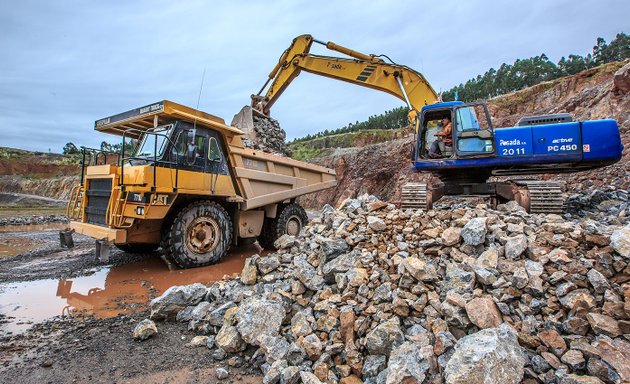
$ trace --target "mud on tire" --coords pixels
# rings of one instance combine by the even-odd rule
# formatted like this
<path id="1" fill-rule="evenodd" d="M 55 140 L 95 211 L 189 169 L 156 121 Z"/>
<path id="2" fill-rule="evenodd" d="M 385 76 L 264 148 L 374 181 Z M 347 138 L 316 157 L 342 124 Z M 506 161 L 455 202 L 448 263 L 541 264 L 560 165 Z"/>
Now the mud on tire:
<path id="1" fill-rule="evenodd" d="M 290 204 L 279 207 L 279 213 L 275 219 L 266 218 L 259 240 L 260 244 L 267 249 L 275 249 L 274 244 L 278 238 L 285 234 L 298 235 L 307 223 L 308 219 L 306 212 L 299 204 L 292 203 Z"/>
<path id="2" fill-rule="evenodd" d="M 183 268 L 198 267 L 215 263 L 221 260 L 228 252 L 232 238 L 232 225 L 229 215 L 221 205 L 211 201 L 202 200 L 193 203 L 185 207 L 176 217 L 170 227 L 165 230 L 162 241 L 165 257 Z"/>

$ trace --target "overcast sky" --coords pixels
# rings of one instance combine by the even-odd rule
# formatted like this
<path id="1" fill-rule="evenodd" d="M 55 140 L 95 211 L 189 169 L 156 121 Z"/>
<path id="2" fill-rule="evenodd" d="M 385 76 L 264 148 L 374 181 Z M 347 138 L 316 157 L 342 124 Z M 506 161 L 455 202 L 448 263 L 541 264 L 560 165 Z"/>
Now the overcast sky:
<path id="1" fill-rule="evenodd" d="M 568 1 L 403 1 L 192 1 L 39 1 L 21 0 L 0 2 L 0 145 L 35 150 L 59 152 L 66 142 L 71 141 L 78 145 L 98 146 L 101 141 L 117 142 L 120 138 L 94 133 L 94 120 L 165 99 L 196 107 L 202 73 L 207 69 L 199 109 L 222 117 L 228 122 L 261 86 L 280 55 L 295 36 L 308 33 L 321 40 L 334 42 L 365 53 L 384 54 L 423 73 L 437 91 L 445 90 L 502 63 L 545 53 L 555 62 L 563 55 L 589 53 L 598 35 L 610 40 L 619 32 L 630 33 L 630 0 Z M 292 84 L 273 107 L 272 114 L 292 138 L 327 129 L 333 129 L 404 104 L 392 96 L 303 72 Z M 315 45 L 312 53 L 335 54 Z"/>

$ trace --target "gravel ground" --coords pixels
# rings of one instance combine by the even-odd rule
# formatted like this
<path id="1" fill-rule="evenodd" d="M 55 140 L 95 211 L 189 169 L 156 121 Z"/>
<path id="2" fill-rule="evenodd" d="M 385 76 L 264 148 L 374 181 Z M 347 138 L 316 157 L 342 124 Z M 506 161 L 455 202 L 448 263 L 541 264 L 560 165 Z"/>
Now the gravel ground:
<path id="1" fill-rule="evenodd" d="M 214 362 L 208 348 L 191 348 L 186 345 L 195 334 L 187 331 L 185 323 L 159 323 L 157 335 L 143 342 L 134 341 L 132 331 L 136 323 L 149 315 L 145 312 L 105 319 L 78 316 L 70 318 L 55 318 L 35 325 L 21 334 L 10 334 L 2 330 L 2 324 L 10 320 L 0 313 L 0 381 L 15 383 L 52 382 L 56 383 L 85 382 L 109 383 L 114 382 L 138 383 L 155 382 L 181 383 L 218 382 L 215 371 L 217 367 L 226 368 L 230 373 L 228 378 L 221 381 L 228 383 L 256 383 L 261 381 L 259 368 L 248 366 L 246 361 L 231 361 L 236 366 L 229 366 L 227 362 Z M 94 249 L 93 239 L 74 234 L 75 247 L 71 250 L 60 248 L 57 229 L 45 231 L 0 233 L 0 240 L 22 238 L 37 244 L 37 249 L 17 256 L 0 258 L 0 283 L 8 284 L 45 279 L 68 279 L 92 274 L 97 267 L 112 267 L 131 263 L 157 256 L 153 255 L 128 255 L 113 247 L 109 262 L 105 264 L 98 262 L 93 255 Z"/>
<path id="2" fill-rule="evenodd" d="M 101 320 L 91 318 L 51 321 L 37 325 L 22 335 L 0 339 L 0 376 L 3 382 L 20 383 L 60 383 L 83 382 L 108 383 L 115 382 L 136 383 L 159 382 L 170 383 L 217 382 L 215 368 L 224 367 L 231 373 L 224 383 L 260 382 L 258 368 L 249 366 L 245 360 L 238 366 L 231 367 L 225 362 L 216 362 L 212 359 L 210 350 L 205 347 L 192 348 L 185 345 L 193 336 L 179 323 L 158 323 L 158 334 L 143 342 L 135 341 L 131 336 L 134 325 L 149 314 L 141 313 L 130 317 L 124 316 Z"/>

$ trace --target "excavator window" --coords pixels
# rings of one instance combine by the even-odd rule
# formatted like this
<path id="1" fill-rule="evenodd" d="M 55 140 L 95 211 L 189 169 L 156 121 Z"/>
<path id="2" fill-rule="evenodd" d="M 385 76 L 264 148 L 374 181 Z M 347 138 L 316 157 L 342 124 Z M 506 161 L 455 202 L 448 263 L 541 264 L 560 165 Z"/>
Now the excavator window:
<path id="1" fill-rule="evenodd" d="M 492 127 L 487 107 L 482 103 L 472 103 L 455 109 L 455 130 L 456 128 L 457 151 L 460 156 L 479 155 L 490 154 L 494 153 L 494 143 Z"/>

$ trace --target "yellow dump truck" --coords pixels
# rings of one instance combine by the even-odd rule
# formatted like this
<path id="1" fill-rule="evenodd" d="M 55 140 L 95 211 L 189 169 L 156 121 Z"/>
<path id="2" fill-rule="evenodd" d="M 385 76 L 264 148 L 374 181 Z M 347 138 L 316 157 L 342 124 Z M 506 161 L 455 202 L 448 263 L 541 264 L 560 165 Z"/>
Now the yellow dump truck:
<path id="1" fill-rule="evenodd" d="M 294 201 L 298 196 L 336 186 L 335 170 L 244 147 L 242 139 L 243 131 L 224 123 L 224 119 L 166 100 L 96 121 L 94 130 L 122 136 L 122 151 L 115 153 L 98 152 L 95 156 L 84 147 L 80 184 L 73 190 L 67 209 L 70 224 L 68 231 L 61 234 L 62 243 L 71 243 L 70 233 L 75 232 L 97 239 L 97 257 L 106 258 L 111 244 L 127 252 L 145 252 L 157 250 L 161 246 L 165 256 L 181 267 L 195 267 L 215 263 L 226 254 L 230 246 L 242 239 L 257 239 L 268 249 L 283 234 L 297 235 L 307 221 L 306 211 Z M 133 150 L 126 149 L 130 140 L 136 143 Z"/>

